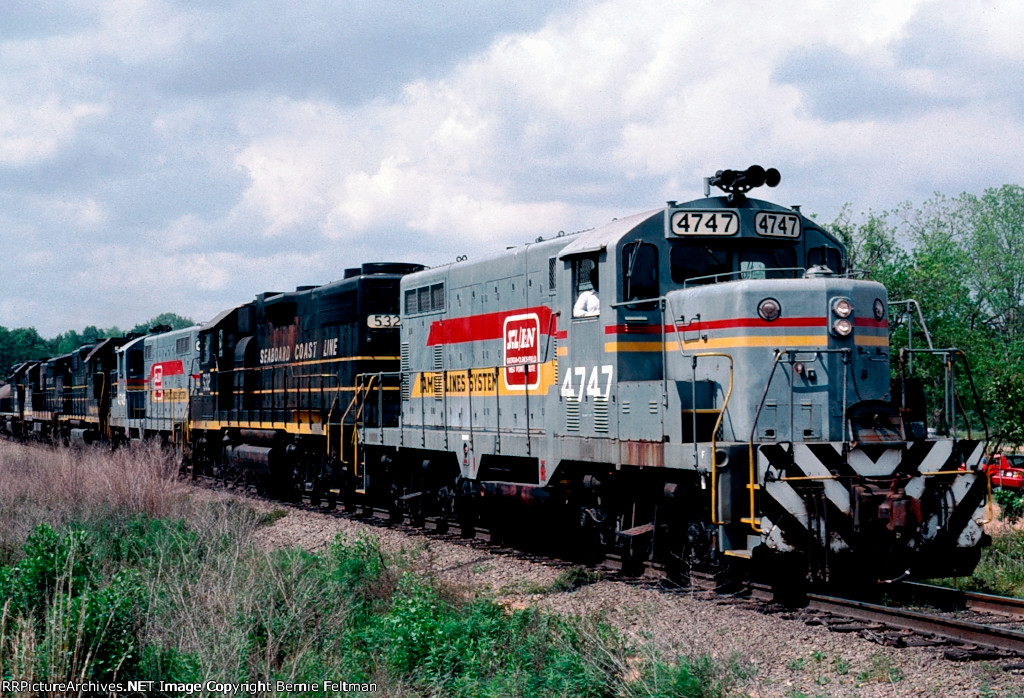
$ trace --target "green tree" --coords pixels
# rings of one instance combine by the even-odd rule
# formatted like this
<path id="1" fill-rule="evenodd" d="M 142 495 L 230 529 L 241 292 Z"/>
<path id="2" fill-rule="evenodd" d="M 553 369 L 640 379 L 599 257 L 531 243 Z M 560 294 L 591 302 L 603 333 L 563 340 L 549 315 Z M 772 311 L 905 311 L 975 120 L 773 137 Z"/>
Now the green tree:
<path id="1" fill-rule="evenodd" d="M 998 189 L 988 189 L 980 198 L 964 194 L 963 200 L 971 225 L 971 243 L 970 248 L 973 276 L 980 303 L 986 312 L 989 325 L 1008 341 L 1007 349 L 1024 340 L 1024 188 L 1016 185 L 1006 185 Z"/>
<path id="2" fill-rule="evenodd" d="M 904 283 L 909 261 L 907 251 L 897 242 L 895 229 L 886 213 L 880 214 L 870 211 L 866 215 L 866 219 L 863 223 L 855 224 L 852 220 L 850 204 L 845 204 L 834 221 L 826 226 L 847 248 L 847 266 L 852 269 L 866 272 L 890 289 Z"/>
<path id="3" fill-rule="evenodd" d="M 975 327 L 975 335 L 979 340 L 974 349 L 986 380 L 985 394 L 989 403 L 994 406 L 996 428 L 1011 444 L 1024 444 L 1024 340 L 1024 188 L 1009 184 L 996 189 L 988 189 L 980 197 L 964 194 L 961 199 L 970 224 L 970 265 L 971 283 L 982 313 L 981 325 Z"/>
<path id="4" fill-rule="evenodd" d="M 160 314 L 146 322 L 136 325 L 132 330 L 132 332 L 140 334 L 148 333 L 151 328 L 161 325 L 170 326 L 172 330 L 181 329 L 192 326 L 195 324 L 190 318 L 167 312 Z"/>
<path id="5" fill-rule="evenodd" d="M 19 328 L 11 330 L 0 326 L 0 373 L 5 374 L 15 365 L 28 360 L 35 360 L 47 357 L 52 353 L 52 348 L 50 343 L 39 335 L 35 328 Z"/>
<path id="6" fill-rule="evenodd" d="M 869 213 L 863 223 L 853 224 L 847 206 L 830 228 L 848 246 L 851 267 L 869 269 L 873 278 L 885 284 L 891 301 L 913 299 L 919 302 L 933 342 L 937 348 L 956 347 L 965 351 L 992 428 L 1016 443 L 1024 443 L 1024 406 L 1019 399 L 1024 393 L 1024 187 L 1006 185 L 978 196 L 964 194 L 952 199 L 938 193 L 919 207 L 908 202 L 885 214 Z M 943 390 L 943 367 L 940 361 L 919 356 L 914 361 L 915 373 L 929 385 L 936 405 Z M 907 316 L 894 311 L 890 328 L 893 348 L 907 346 Z M 969 384 L 960 367 L 958 385 L 963 410 L 973 410 Z M 917 329 L 912 339 L 915 347 L 925 346 L 925 335 Z M 897 355 L 892 362 L 894 374 L 901 369 Z M 933 412 L 933 424 L 937 425 L 943 417 Z"/>

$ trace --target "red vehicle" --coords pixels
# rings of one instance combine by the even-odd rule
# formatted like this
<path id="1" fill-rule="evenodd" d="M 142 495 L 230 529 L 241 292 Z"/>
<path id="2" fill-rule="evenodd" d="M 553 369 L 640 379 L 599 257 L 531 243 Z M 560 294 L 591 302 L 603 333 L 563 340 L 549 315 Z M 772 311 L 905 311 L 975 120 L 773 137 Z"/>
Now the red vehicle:
<path id="1" fill-rule="evenodd" d="M 984 471 L 991 476 L 992 485 L 1009 489 L 1024 490 L 1024 455 L 1014 454 L 1008 455 L 996 454 L 984 460 Z"/>

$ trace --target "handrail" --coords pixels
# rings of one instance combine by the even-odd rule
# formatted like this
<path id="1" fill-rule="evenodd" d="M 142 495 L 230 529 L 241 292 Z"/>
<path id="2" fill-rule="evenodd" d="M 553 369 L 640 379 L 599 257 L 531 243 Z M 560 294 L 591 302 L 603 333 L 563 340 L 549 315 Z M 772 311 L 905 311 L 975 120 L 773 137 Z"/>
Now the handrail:
<path id="1" fill-rule="evenodd" d="M 700 358 L 716 357 L 729 359 L 729 380 L 728 389 L 711 435 L 711 521 L 713 525 L 720 525 L 726 523 L 718 518 L 717 485 L 717 433 L 723 421 L 732 394 L 733 388 L 734 360 L 730 354 L 719 352 L 695 354 L 691 358 L 691 363 L 693 374 L 693 384 L 696 385 L 696 365 Z M 696 427 L 693 431 L 695 453 L 697 441 Z M 694 413 L 694 422 L 696 419 L 696 413 Z M 696 409 L 695 403 L 692 407 Z"/>
<path id="2" fill-rule="evenodd" d="M 910 306 L 913 305 L 916 310 L 917 315 L 926 339 L 929 349 L 934 349 L 931 337 L 924 319 L 922 310 L 918 301 L 914 299 L 907 299 L 903 300 L 889 300 L 889 307 L 896 305 L 904 305 L 908 309 L 904 312 L 910 317 L 912 323 L 912 316 L 910 313 Z M 912 335 L 908 334 L 908 343 Z M 909 329 L 912 329 L 912 325 Z"/>
<path id="3" fill-rule="evenodd" d="M 979 418 L 981 419 L 986 438 L 986 447 L 990 438 L 988 428 L 987 422 L 976 387 L 973 377 L 973 373 L 971 369 L 965 353 L 958 348 L 954 350 L 961 358 L 968 375 L 968 381 L 971 387 L 973 395 L 975 399 L 975 404 L 978 409 Z M 964 409 L 965 417 L 965 421 L 967 421 L 966 412 Z M 960 408 L 963 410 L 962 403 Z"/>
<path id="4" fill-rule="evenodd" d="M 771 267 L 773 268 L 738 270 L 724 272 L 685 279 L 682 284 L 682 288 L 686 288 L 687 286 L 704 285 L 696 282 L 709 280 L 713 283 L 717 283 L 730 280 L 731 277 L 738 277 L 738 281 L 747 278 L 768 279 L 767 273 L 771 272 L 790 271 L 804 274 L 808 271 L 806 267 Z M 784 276 L 782 277 L 771 277 L 772 279 L 785 278 L 800 278 L 796 273 L 793 277 Z M 766 276 L 753 277 L 754 274 Z"/>
<path id="5" fill-rule="evenodd" d="M 331 445 L 330 441 L 331 437 L 331 418 L 340 396 L 340 393 L 336 393 L 328 410 L 325 426 L 327 432 L 326 437 L 326 456 L 330 458 L 331 452 Z"/>
<path id="6" fill-rule="evenodd" d="M 110 442 L 111 433 L 110 420 L 110 408 L 108 404 L 106 419 L 104 420 L 100 419 L 99 406 L 103 404 L 107 389 L 107 372 L 98 371 L 95 375 L 100 375 L 103 379 L 101 382 L 102 387 L 97 405 L 97 415 L 100 426 L 101 436 L 105 436 L 108 443 Z"/>
<path id="7" fill-rule="evenodd" d="M 754 489 L 759 487 L 756 483 L 756 473 L 754 451 L 754 436 L 756 432 L 756 427 L 761 411 L 766 400 L 770 386 L 783 354 L 781 350 L 776 350 L 771 371 L 754 415 L 748 445 L 748 481 L 747 486 L 749 493 L 749 517 L 740 519 L 741 523 L 749 524 L 754 532 L 760 534 L 764 532 L 755 516 L 756 511 Z"/>
<path id="8" fill-rule="evenodd" d="M 352 397 L 349 404 L 339 421 L 339 428 L 343 431 L 345 420 L 348 415 L 359 398 L 359 390 L 357 388 Z M 339 460 L 343 463 L 345 463 L 344 456 L 344 440 L 342 436 L 340 441 L 339 456 Z"/>
<path id="9" fill-rule="evenodd" d="M 377 375 L 369 374 L 369 380 L 361 391 L 357 386 L 356 393 L 357 398 L 362 392 L 362 397 L 359 401 L 359 407 L 354 417 L 354 423 L 357 428 L 352 430 L 352 442 L 354 458 L 353 461 L 353 474 L 359 476 L 358 467 L 359 458 L 358 451 L 358 429 L 365 405 L 365 402 L 369 395 Z"/>
<path id="10" fill-rule="evenodd" d="M 929 350 L 934 350 L 934 346 L 924 318 L 920 304 L 914 299 L 907 299 L 905 300 L 889 300 L 889 307 L 896 306 L 905 306 L 903 313 L 908 319 L 907 349 L 912 351 L 913 343 L 913 315 L 911 311 L 911 305 L 915 309 L 927 342 Z M 912 361 L 912 356 L 910 362 L 911 371 L 913 370 Z"/>
<path id="11" fill-rule="evenodd" d="M 200 375 L 201 370 L 198 356 L 194 356 L 190 364 L 189 370 L 186 406 L 183 415 L 183 439 L 185 443 L 190 444 L 192 443 L 191 427 L 192 423 L 192 405 L 193 399 L 199 387 L 199 383 L 196 379 L 196 375 Z"/>
<path id="12" fill-rule="evenodd" d="M 348 406 L 339 421 L 338 425 L 341 432 L 339 435 L 340 443 L 338 458 L 341 463 L 345 465 L 344 448 L 345 442 L 343 432 L 346 418 L 355 406 L 354 422 L 358 422 L 361 417 L 365 403 L 365 399 L 373 388 L 373 384 L 381 374 L 359 374 L 355 379 L 354 392 Z M 353 452 L 356 456 L 353 460 L 353 475 L 359 476 L 358 467 L 358 446 L 357 429 L 354 429 L 352 438 Z M 330 439 L 331 417 L 338 400 L 337 394 L 329 409 L 326 426 L 327 432 L 327 455 L 330 456 Z M 364 381 L 366 377 L 370 377 L 368 381 Z"/>
<path id="13" fill-rule="evenodd" d="M 993 476 L 990 468 L 982 468 L 981 473 L 986 479 L 986 510 L 987 518 L 983 519 L 975 519 L 976 523 L 983 526 L 989 524 L 994 520 L 995 516 L 993 507 L 994 503 L 992 478 Z M 994 447 L 990 449 L 990 440 L 987 439 L 983 452 L 982 460 L 991 465 L 991 458 L 1000 452 L 1002 446 L 1003 434 L 996 434 L 991 437 L 996 439 Z M 923 476 L 934 475 L 939 473 L 926 473 L 918 473 Z"/>
<path id="14" fill-rule="evenodd" d="M 944 387 L 943 406 L 955 442 L 956 439 L 955 408 L 959 407 L 965 418 L 965 425 L 968 431 L 968 439 L 972 438 L 971 433 L 971 426 L 965 409 L 959 399 L 953 375 L 953 364 L 951 356 L 959 356 L 966 370 L 975 405 L 985 433 L 985 440 L 986 448 L 991 439 L 984 412 L 969 363 L 963 350 L 955 347 L 942 348 L 916 349 L 907 347 L 900 349 L 901 373 L 905 385 L 907 376 L 907 370 L 911 364 L 911 359 L 914 354 L 926 354 L 944 357 Z"/>

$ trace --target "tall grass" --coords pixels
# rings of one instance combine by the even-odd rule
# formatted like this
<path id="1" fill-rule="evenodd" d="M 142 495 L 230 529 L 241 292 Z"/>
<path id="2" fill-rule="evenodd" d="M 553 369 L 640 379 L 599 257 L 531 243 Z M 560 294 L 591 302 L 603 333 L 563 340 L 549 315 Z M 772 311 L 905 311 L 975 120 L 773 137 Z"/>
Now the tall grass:
<path id="1" fill-rule="evenodd" d="M 188 505 L 187 490 L 177 479 L 177 463 L 174 455 L 155 446 L 144 445 L 112 452 L 99 449 L 54 449 L 0 440 L 0 563 L 18 550 L 30 532 L 41 522 L 59 526 L 70 522 L 107 517 L 123 517 L 143 513 L 154 517 L 183 515 Z"/>
<path id="2" fill-rule="evenodd" d="M 31 451 L 0 443 L 3 520 L 29 531 L 21 537 L 5 532 L 6 555 L 0 566 L 0 678 L 63 681 L 161 680 L 182 682 L 321 681 L 326 678 L 378 685 L 383 695 L 436 695 L 723 696 L 745 676 L 741 669 L 702 657 L 664 659 L 649 647 L 635 647 L 598 617 L 564 618 L 531 608 L 508 610 L 490 599 L 461 595 L 403 557 L 384 554 L 374 538 L 338 539 L 319 556 L 299 549 L 265 551 L 252 540 L 269 518 L 237 500 L 208 498 L 192 502 L 175 482 L 173 461 L 158 451 L 110 454 Z M 20 505 L 23 520 L 8 509 Z"/>

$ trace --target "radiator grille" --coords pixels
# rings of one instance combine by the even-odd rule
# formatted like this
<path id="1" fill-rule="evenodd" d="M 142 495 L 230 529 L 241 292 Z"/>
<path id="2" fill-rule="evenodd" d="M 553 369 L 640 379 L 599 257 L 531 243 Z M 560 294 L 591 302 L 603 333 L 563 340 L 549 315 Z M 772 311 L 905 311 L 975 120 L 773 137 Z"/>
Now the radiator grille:
<path id="1" fill-rule="evenodd" d="M 594 422 L 595 432 L 603 434 L 607 434 L 609 430 L 608 402 L 606 397 L 595 397 L 594 402 Z"/>
<path id="2" fill-rule="evenodd" d="M 411 386 L 409 374 L 410 356 L 410 348 L 408 342 L 402 342 L 400 348 L 401 391 L 401 396 L 403 400 L 409 400 L 411 393 Z"/>
<path id="3" fill-rule="evenodd" d="M 580 403 L 573 400 L 566 401 L 566 427 L 567 431 L 571 431 L 578 432 L 580 428 Z"/>

